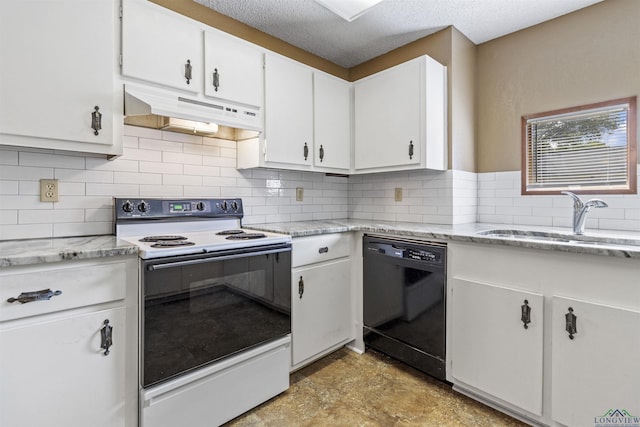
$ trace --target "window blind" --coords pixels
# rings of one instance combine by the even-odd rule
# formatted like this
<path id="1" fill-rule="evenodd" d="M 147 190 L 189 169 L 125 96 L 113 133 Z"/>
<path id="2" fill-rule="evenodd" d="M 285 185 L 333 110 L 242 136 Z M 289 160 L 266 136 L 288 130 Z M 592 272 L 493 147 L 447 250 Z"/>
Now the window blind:
<path id="1" fill-rule="evenodd" d="M 629 125 L 630 104 L 621 104 L 551 115 L 543 115 L 526 119 L 525 135 L 526 139 L 526 165 L 527 191 L 593 190 L 597 189 L 608 190 L 625 189 L 629 188 Z"/>

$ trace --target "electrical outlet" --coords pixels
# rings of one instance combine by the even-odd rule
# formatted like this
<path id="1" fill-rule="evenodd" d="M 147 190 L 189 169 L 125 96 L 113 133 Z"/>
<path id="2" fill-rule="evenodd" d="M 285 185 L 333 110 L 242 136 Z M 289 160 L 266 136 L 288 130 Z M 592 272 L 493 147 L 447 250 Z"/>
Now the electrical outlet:
<path id="1" fill-rule="evenodd" d="M 58 179 L 40 179 L 40 198 L 41 202 L 58 202 L 59 198 L 58 189 L 59 191 L 58 183 Z"/>
<path id="2" fill-rule="evenodd" d="M 303 201 L 304 195 L 304 191 L 303 187 L 297 187 L 296 190 L 296 201 Z"/>
<path id="3" fill-rule="evenodd" d="M 394 197 L 394 198 L 396 202 L 400 202 L 402 201 L 403 193 L 403 189 L 401 188 L 395 188 Z"/>

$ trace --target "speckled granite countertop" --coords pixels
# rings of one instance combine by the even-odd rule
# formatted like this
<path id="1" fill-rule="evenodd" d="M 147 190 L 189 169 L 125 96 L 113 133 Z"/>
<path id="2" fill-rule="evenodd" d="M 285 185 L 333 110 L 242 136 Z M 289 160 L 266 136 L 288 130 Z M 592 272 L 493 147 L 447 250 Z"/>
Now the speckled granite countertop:
<path id="1" fill-rule="evenodd" d="M 470 224 L 451 225 L 374 221 L 350 219 L 337 220 L 288 222 L 279 223 L 253 224 L 244 226 L 255 230 L 286 234 L 296 237 L 342 232 L 357 231 L 390 234 L 399 236 L 426 239 L 448 240 L 489 244 L 497 244 L 536 249 L 551 250 L 607 256 L 613 256 L 640 259 L 640 246 L 621 245 L 593 244 L 576 242 L 557 242 L 537 240 L 522 240 L 505 237 L 487 236 L 477 233 L 489 230 L 516 230 L 559 233 L 569 239 L 574 236 L 569 228 L 533 227 L 499 224 L 474 223 Z M 599 230 L 594 232 L 588 230 L 583 237 L 622 239 L 633 239 L 640 242 L 640 232 L 624 232 Z"/>
<path id="2" fill-rule="evenodd" d="M 601 244 L 596 245 L 577 242 L 556 242 L 518 239 L 482 235 L 477 232 L 489 230 L 516 230 L 559 233 L 571 239 L 572 231 L 566 228 L 529 227 L 500 224 L 486 224 L 480 223 L 453 225 L 374 221 L 349 219 L 337 220 L 290 222 L 245 225 L 245 227 L 256 230 L 286 234 L 295 237 L 354 231 L 389 234 L 406 237 L 506 245 L 519 247 L 598 255 L 640 259 L 640 246 L 612 245 Z M 111 235 L 95 236 L 20 240 L 0 241 L 0 268 L 23 265 L 47 263 L 77 259 L 86 259 L 134 254 L 138 252 L 137 246 L 119 239 Z M 616 239 L 633 239 L 640 242 L 640 233 L 636 232 L 587 231 L 585 237 L 606 237 Z"/>
<path id="3" fill-rule="evenodd" d="M 49 263 L 67 260 L 86 259 L 134 254 L 138 253 L 137 246 L 119 239 L 112 235 L 102 235 L 98 236 L 36 239 L 0 241 L 0 268 L 23 265 Z"/>

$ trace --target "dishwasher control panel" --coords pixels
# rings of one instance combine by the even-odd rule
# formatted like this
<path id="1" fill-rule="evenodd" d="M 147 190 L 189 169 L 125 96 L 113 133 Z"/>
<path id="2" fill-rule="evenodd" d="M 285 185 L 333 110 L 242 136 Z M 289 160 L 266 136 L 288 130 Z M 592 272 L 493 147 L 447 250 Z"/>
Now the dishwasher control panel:
<path id="1" fill-rule="evenodd" d="M 399 258 L 420 262 L 427 262 L 431 264 L 442 264 L 444 261 L 444 255 L 446 251 L 446 247 L 429 244 L 411 244 L 406 242 L 370 241 L 366 241 L 363 248 L 365 252 L 374 253 L 390 257 Z"/>
<path id="2" fill-rule="evenodd" d="M 409 248 L 405 249 L 405 257 L 410 259 L 424 261 L 429 261 L 433 262 L 435 261 L 439 261 L 439 257 L 436 253 L 426 250 L 420 250 Z"/>

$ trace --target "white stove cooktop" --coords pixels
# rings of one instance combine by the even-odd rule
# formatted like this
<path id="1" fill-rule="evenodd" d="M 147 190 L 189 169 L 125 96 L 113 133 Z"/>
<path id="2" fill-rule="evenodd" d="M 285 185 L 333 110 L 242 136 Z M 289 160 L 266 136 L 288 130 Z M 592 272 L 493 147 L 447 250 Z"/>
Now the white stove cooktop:
<path id="1" fill-rule="evenodd" d="M 165 199 L 115 198 L 114 203 L 115 231 L 116 237 L 138 245 L 140 249 L 139 256 L 144 259 L 196 254 L 254 247 L 291 242 L 291 236 L 266 232 L 259 232 L 240 228 L 243 215 L 242 199 Z M 140 241 L 149 236 L 183 236 L 191 245 L 179 246 L 157 246 L 155 241 Z M 227 230 L 240 230 L 247 234 L 260 234 L 260 238 L 248 239 L 238 239 L 239 233 L 229 240 L 229 235 L 219 235 L 215 233 Z"/>
<path id="2" fill-rule="evenodd" d="M 248 234 L 260 233 L 265 235 L 265 237 L 243 240 L 235 240 L 227 239 L 228 235 L 217 235 L 216 232 L 221 230 L 202 231 L 192 232 L 179 232 L 157 233 L 150 233 L 128 236 L 118 236 L 119 238 L 135 244 L 139 246 L 140 250 L 139 254 L 141 258 L 147 259 L 180 255 L 186 255 L 220 251 L 225 250 L 246 248 L 274 244 L 291 242 L 291 236 L 265 232 L 260 232 L 244 229 L 243 231 Z M 194 245 L 184 246 L 160 247 L 153 247 L 154 242 L 140 242 L 145 237 L 161 235 L 177 235 L 185 237 L 187 241 Z"/>

